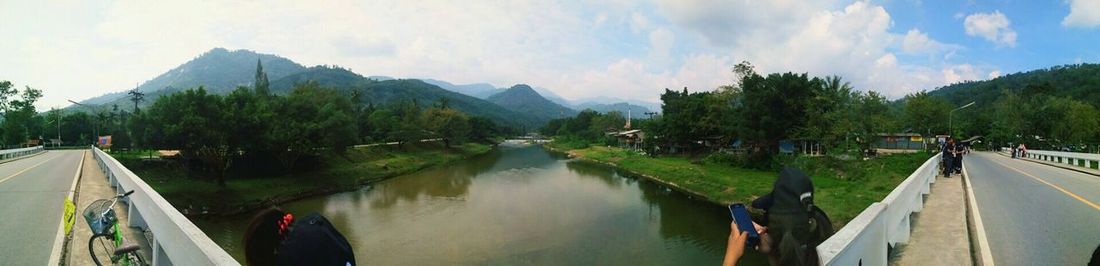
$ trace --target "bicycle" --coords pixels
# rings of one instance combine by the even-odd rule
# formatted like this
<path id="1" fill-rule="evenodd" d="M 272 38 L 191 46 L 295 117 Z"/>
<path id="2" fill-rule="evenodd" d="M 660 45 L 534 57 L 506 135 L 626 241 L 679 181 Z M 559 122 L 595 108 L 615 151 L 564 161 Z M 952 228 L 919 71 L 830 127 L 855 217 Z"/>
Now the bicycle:
<path id="1" fill-rule="evenodd" d="M 133 189 L 123 194 L 117 195 L 110 199 L 99 199 L 88 205 L 83 213 L 84 218 L 92 230 L 93 234 L 88 243 L 89 252 L 96 265 L 103 266 L 105 261 L 110 265 L 143 266 L 148 264 L 140 254 L 140 245 L 124 240 L 119 226 L 117 217 L 113 208 L 117 201 L 134 193 Z"/>

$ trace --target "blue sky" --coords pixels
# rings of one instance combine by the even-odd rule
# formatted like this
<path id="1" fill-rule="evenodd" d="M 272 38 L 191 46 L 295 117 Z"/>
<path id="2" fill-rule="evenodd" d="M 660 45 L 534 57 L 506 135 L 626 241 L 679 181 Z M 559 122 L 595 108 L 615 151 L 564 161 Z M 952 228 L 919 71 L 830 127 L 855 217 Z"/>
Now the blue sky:
<path id="1" fill-rule="evenodd" d="M 306 65 L 340 65 L 364 75 L 384 75 L 402 78 L 435 78 L 461 84 L 486 82 L 502 88 L 520 83 L 547 88 L 571 100 L 606 96 L 655 102 L 663 88 L 684 88 L 700 92 L 733 83 L 731 69 L 737 62 L 750 61 L 761 72 L 807 72 L 814 76 L 839 75 L 861 90 L 876 90 L 892 98 L 964 80 L 981 80 L 1005 74 L 1064 64 L 1100 62 L 1100 0 L 1038 1 L 1002 0 L 978 1 L 889 0 L 885 1 L 798 0 L 506 1 L 359 1 L 337 0 L 306 4 L 299 1 L 0 1 L 0 59 L 0 79 L 45 90 L 39 108 L 63 107 L 68 99 L 78 100 L 134 87 L 213 48 L 244 49 L 280 55 Z"/>

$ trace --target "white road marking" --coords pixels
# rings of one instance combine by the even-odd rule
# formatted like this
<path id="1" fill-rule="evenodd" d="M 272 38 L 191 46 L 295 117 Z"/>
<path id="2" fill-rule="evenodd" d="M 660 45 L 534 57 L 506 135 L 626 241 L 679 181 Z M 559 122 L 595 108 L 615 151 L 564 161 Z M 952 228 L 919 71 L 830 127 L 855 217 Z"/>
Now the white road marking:
<path id="1" fill-rule="evenodd" d="M 970 177 L 965 162 L 962 166 L 962 170 L 966 187 L 967 196 L 969 199 L 969 206 L 972 211 L 976 232 L 976 236 L 978 243 L 979 254 L 981 257 L 981 263 L 984 265 L 995 265 L 990 249 L 988 240 L 976 201 L 973 191 L 973 187 L 970 181 Z"/>

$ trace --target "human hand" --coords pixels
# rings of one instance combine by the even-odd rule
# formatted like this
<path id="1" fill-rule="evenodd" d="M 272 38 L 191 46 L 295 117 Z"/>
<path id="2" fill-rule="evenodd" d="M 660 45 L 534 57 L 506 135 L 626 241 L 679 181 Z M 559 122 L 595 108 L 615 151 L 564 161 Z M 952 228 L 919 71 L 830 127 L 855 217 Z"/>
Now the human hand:
<path id="1" fill-rule="evenodd" d="M 758 233 L 760 240 L 756 246 L 756 250 L 762 253 L 771 253 L 770 247 L 770 243 L 771 239 L 768 235 L 768 228 L 764 226 L 757 224 L 754 221 L 753 224 Z"/>
<path id="2" fill-rule="evenodd" d="M 743 256 L 748 234 L 740 231 L 735 221 L 731 221 L 730 226 L 731 231 L 728 240 L 726 254 L 723 264 L 725 266 L 729 266 L 736 265 L 737 261 Z"/>

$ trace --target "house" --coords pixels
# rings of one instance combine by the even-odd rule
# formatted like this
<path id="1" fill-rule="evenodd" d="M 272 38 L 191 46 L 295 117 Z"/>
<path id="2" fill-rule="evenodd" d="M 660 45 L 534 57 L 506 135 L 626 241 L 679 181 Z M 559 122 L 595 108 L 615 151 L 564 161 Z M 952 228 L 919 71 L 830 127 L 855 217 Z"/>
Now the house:
<path id="1" fill-rule="evenodd" d="M 876 149 L 881 153 L 902 152 L 915 152 L 924 149 L 926 146 L 924 138 L 920 134 L 914 133 L 877 133 Z"/>
<path id="2" fill-rule="evenodd" d="M 630 130 L 612 133 L 619 140 L 619 144 L 627 148 L 636 149 L 640 148 L 645 136 L 645 134 L 642 130 L 638 129 Z"/>

